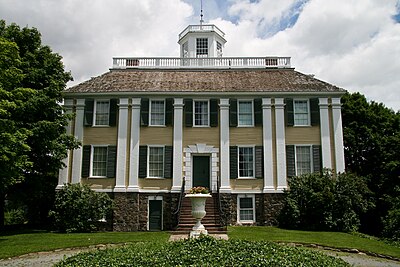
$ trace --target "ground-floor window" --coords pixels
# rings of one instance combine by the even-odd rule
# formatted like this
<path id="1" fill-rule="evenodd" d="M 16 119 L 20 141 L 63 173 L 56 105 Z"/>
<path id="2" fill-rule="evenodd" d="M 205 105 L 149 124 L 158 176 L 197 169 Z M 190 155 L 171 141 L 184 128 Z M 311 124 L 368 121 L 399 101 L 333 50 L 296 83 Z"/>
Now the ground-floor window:
<path id="1" fill-rule="evenodd" d="M 237 203 L 238 211 L 237 210 L 238 216 L 238 222 L 243 223 L 254 223 L 255 221 L 255 195 L 249 194 L 245 194 L 247 195 L 238 195 L 238 199 Z"/>

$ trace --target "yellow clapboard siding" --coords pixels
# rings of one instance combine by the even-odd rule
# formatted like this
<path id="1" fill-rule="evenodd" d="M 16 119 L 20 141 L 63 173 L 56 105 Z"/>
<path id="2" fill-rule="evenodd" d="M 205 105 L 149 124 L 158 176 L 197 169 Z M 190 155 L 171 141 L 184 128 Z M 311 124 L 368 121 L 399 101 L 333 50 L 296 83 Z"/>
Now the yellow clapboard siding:
<path id="1" fill-rule="evenodd" d="M 150 189 L 165 190 L 170 190 L 172 186 L 172 179 L 158 179 L 148 178 L 146 179 L 139 179 L 139 186 L 141 189 L 152 188 Z"/>
<path id="2" fill-rule="evenodd" d="M 96 144 L 104 144 L 115 145 L 117 144 L 118 134 L 117 135 L 118 130 L 117 127 L 85 127 L 84 129 L 84 133 L 83 144 L 87 145 Z"/>
<path id="3" fill-rule="evenodd" d="M 232 190 L 248 190 L 255 189 L 259 190 L 263 189 L 264 184 L 263 183 L 263 179 L 230 179 L 230 183 Z"/>
<path id="4" fill-rule="evenodd" d="M 81 181 L 82 184 L 90 185 L 91 189 L 113 189 L 115 186 L 115 178 L 82 178 Z"/>
<path id="5" fill-rule="evenodd" d="M 184 127 L 183 132 L 183 146 L 184 148 L 188 146 L 188 145 L 203 144 L 219 147 L 219 136 L 220 138 L 219 131 L 219 127 Z"/>
<path id="6" fill-rule="evenodd" d="M 263 145 L 263 136 L 262 127 L 230 127 L 230 145 Z"/>
<path id="7" fill-rule="evenodd" d="M 173 143 L 173 127 L 141 127 L 140 132 L 140 144 L 143 145 L 157 144 L 162 145 L 172 145 Z"/>
<path id="8" fill-rule="evenodd" d="M 320 144 L 320 127 L 318 126 L 315 126 L 311 127 L 286 127 L 285 130 L 285 135 L 286 143 L 287 145 L 296 144 L 316 144 L 314 145 Z"/>

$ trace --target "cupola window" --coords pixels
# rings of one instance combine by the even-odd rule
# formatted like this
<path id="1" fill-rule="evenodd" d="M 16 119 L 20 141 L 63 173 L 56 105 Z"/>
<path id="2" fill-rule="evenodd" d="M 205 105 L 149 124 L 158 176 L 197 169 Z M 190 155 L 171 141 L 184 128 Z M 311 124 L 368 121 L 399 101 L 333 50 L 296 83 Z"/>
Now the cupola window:
<path id="1" fill-rule="evenodd" d="M 196 56 L 199 57 L 208 57 L 208 38 L 197 38 L 196 41 Z"/>

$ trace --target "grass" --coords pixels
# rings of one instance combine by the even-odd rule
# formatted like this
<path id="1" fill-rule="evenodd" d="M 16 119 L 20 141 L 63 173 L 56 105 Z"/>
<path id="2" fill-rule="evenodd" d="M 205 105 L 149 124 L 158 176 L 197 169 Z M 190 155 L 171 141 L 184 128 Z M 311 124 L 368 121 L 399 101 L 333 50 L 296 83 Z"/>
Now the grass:
<path id="1" fill-rule="evenodd" d="M 20 232 L 12 232 L 4 234 L 0 234 L 0 259 L 7 258 L 34 252 L 45 251 L 49 251 L 62 248 L 85 247 L 92 245 L 101 244 L 133 242 L 167 242 L 169 236 L 169 232 L 110 232 L 88 233 L 76 233 L 70 234 L 46 232 L 47 231 L 36 231 Z"/>
<path id="2" fill-rule="evenodd" d="M 400 259 L 400 248 L 388 244 L 382 241 L 339 232 L 316 232 L 310 231 L 288 230 L 272 227 L 242 227 L 236 226 L 234 227 L 229 227 L 228 231 L 230 239 L 250 240 L 254 241 L 267 240 L 277 242 L 311 244 L 316 244 L 336 248 L 354 248 L 363 251 L 367 251 L 396 257 Z"/>

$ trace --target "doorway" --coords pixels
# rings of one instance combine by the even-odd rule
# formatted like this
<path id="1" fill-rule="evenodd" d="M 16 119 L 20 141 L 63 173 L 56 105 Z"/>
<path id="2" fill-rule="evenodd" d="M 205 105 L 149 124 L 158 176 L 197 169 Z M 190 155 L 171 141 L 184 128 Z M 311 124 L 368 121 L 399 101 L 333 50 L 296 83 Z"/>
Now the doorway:
<path id="1" fill-rule="evenodd" d="M 149 200 L 149 230 L 152 231 L 161 231 L 162 229 L 162 200 Z"/>
<path id="2" fill-rule="evenodd" d="M 193 187 L 200 186 L 206 187 L 210 189 L 210 156 L 193 156 Z"/>

